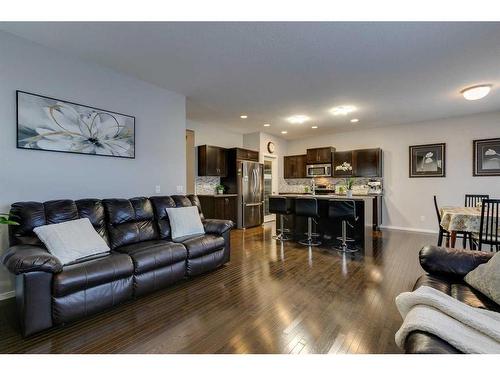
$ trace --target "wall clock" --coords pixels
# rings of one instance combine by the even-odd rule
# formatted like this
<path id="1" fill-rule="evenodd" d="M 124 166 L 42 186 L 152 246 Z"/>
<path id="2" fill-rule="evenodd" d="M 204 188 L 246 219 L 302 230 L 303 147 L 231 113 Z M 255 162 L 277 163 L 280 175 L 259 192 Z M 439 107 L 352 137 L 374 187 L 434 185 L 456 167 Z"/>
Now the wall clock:
<path id="1" fill-rule="evenodd" d="M 269 153 L 272 154 L 275 152 L 275 144 L 272 142 L 268 142 L 267 147 Z"/>

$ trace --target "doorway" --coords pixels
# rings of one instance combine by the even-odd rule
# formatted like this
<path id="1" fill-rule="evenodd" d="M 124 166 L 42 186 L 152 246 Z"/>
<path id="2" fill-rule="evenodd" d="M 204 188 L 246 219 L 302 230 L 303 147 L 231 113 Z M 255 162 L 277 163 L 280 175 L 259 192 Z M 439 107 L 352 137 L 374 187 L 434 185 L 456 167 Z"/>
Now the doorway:
<path id="1" fill-rule="evenodd" d="M 186 132 L 186 194 L 195 194 L 195 146 L 194 131 L 187 129 Z"/>
<path id="2" fill-rule="evenodd" d="M 278 187 L 277 157 L 270 155 L 264 155 L 264 222 L 275 221 L 275 214 L 271 214 L 269 211 L 269 196 L 277 193 Z"/>

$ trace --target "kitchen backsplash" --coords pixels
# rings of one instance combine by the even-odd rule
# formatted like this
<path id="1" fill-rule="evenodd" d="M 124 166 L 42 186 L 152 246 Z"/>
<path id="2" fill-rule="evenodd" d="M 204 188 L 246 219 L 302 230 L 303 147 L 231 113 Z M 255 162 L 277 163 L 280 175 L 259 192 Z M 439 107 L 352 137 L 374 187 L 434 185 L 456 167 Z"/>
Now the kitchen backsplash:
<path id="1" fill-rule="evenodd" d="M 220 177 L 204 176 L 198 177 L 196 177 L 195 184 L 195 193 L 200 195 L 205 194 L 215 194 L 216 192 L 216 187 L 220 182 Z"/>
<path id="2" fill-rule="evenodd" d="M 280 193 L 303 193 L 306 187 L 311 187 L 311 178 L 307 178 L 305 179 L 280 179 L 280 183 L 279 190 Z M 332 178 L 322 177 L 320 178 L 316 178 L 316 185 L 326 185 L 327 187 L 332 186 L 339 183 L 344 184 L 345 178 Z M 382 183 L 383 178 L 355 178 L 355 182 L 354 185 L 357 186 L 366 185 L 370 181 L 381 181 Z"/>

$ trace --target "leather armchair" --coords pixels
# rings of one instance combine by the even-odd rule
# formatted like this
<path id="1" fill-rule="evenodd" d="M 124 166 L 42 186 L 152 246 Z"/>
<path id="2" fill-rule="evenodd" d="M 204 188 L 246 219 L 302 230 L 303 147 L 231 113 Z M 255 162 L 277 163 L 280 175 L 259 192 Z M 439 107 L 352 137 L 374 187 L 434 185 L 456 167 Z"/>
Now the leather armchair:
<path id="1" fill-rule="evenodd" d="M 451 296 L 456 299 L 469 305 L 475 307 L 500 312 L 500 306 L 464 282 L 464 276 L 479 265 L 488 261 L 495 254 L 483 252 L 448 248 L 434 246 L 424 246 L 419 253 L 420 264 L 427 273 L 418 278 L 412 290 L 417 290 L 421 286 L 431 287 Z M 447 342 L 432 334 L 420 331 L 413 331 L 407 338 L 405 342 L 405 352 L 412 354 L 456 354 L 460 352 Z"/>

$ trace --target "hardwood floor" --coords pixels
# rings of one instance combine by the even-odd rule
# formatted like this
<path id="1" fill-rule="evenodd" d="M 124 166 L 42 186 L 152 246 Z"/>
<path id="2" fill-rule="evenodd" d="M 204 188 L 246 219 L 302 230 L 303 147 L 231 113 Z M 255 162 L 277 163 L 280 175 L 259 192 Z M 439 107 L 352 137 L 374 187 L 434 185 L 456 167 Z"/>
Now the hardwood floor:
<path id="1" fill-rule="evenodd" d="M 418 263 L 418 251 L 424 244 L 435 243 L 435 236 L 408 232 L 385 231 L 372 239 L 366 251 L 351 258 L 323 248 L 308 248 L 288 241 L 282 247 L 271 238 L 275 226 L 269 223 L 261 228 L 233 231 L 231 262 L 220 269 L 120 306 L 90 318 L 44 332 L 24 340 L 18 332 L 13 299 L 0 303 L 0 353 L 295 353 L 400 353 L 394 342 L 394 334 L 402 322 L 394 303 L 394 297 L 401 292 L 410 290 L 419 274 L 423 272 Z"/>

